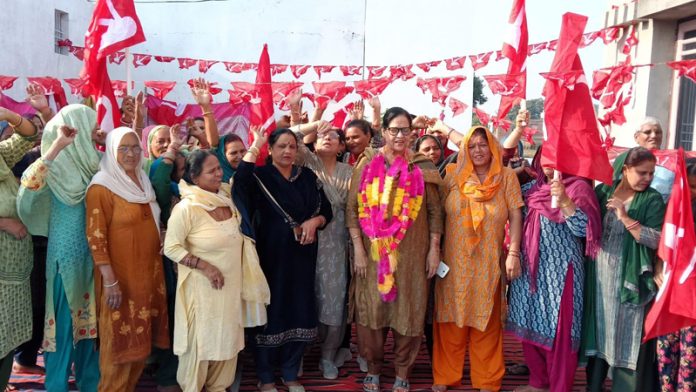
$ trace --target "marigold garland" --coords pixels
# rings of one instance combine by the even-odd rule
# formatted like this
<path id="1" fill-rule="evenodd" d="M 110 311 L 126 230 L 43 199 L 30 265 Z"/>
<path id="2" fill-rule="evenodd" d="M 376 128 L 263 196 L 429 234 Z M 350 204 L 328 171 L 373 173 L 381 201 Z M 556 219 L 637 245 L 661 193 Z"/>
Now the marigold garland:
<path id="1" fill-rule="evenodd" d="M 401 157 L 396 157 L 389 170 L 385 169 L 385 157 L 381 154 L 377 154 L 365 168 L 362 175 L 358 197 L 359 219 L 362 230 L 370 239 L 371 258 L 377 261 L 378 288 L 383 302 L 392 302 L 396 299 L 397 291 L 394 275 L 398 262 L 398 246 L 403 239 L 408 229 L 416 219 L 422 205 L 424 190 L 424 182 L 421 170 L 416 166 L 409 172 L 407 160 Z M 393 206 L 389 210 L 389 204 L 395 180 L 397 184 Z"/>

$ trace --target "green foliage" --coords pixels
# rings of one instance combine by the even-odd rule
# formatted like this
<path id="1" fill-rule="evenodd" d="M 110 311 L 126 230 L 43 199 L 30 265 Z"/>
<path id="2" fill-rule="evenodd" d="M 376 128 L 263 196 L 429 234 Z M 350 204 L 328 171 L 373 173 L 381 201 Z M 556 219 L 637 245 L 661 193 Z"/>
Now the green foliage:
<path id="1" fill-rule="evenodd" d="M 482 78 L 478 76 L 474 76 L 473 93 L 473 106 L 476 107 L 486 103 L 488 99 L 483 93 L 483 82 Z"/>
<path id="2" fill-rule="evenodd" d="M 533 99 L 528 99 L 526 102 L 528 110 L 530 114 L 530 119 L 540 119 L 544 109 L 544 102 L 543 98 L 537 98 Z M 507 119 L 514 122 L 520 108 L 520 105 L 515 105 L 510 111 L 507 116 Z"/>

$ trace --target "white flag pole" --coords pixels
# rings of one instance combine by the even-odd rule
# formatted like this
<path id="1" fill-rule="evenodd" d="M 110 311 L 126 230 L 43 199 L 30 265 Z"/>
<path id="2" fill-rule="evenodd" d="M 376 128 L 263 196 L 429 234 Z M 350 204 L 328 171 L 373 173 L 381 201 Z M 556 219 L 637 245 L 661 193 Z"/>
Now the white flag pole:
<path id="1" fill-rule="evenodd" d="M 526 111 L 527 109 L 526 103 L 526 99 L 522 99 L 520 102 L 520 110 L 522 111 Z M 526 127 L 528 125 L 526 121 L 525 121 L 521 123 L 522 127 Z"/>
<path id="2" fill-rule="evenodd" d="M 130 49 L 126 47 L 125 52 L 126 75 L 126 94 L 129 96 L 133 95 L 132 94 L 132 86 L 131 63 L 131 56 Z"/>

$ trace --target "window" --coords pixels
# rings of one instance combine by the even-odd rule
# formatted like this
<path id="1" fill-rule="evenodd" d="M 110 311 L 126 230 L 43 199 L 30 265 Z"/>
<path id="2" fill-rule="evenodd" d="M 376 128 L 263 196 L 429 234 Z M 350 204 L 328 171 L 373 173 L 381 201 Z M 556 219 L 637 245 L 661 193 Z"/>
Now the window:
<path id="1" fill-rule="evenodd" d="M 62 47 L 58 45 L 58 41 L 61 40 L 68 39 L 68 28 L 69 14 L 65 12 L 55 9 L 55 20 L 54 37 L 55 53 L 59 54 L 68 55 L 68 48 L 64 46 Z"/>
<path id="2" fill-rule="evenodd" d="M 675 120 L 674 129 L 675 133 L 674 148 L 682 147 L 686 150 L 693 150 L 696 118 L 696 83 L 685 76 L 675 80 L 672 112 Z M 696 59 L 696 21 L 692 21 L 680 24 L 677 46 L 676 60 Z"/>

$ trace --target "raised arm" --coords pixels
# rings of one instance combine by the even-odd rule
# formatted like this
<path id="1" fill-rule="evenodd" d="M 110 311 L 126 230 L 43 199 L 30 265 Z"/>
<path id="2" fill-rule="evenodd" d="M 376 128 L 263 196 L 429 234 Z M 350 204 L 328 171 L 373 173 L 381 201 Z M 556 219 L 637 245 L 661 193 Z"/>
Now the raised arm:
<path id="1" fill-rule="evenodd" d="M 381 115 L 381 103 L 378 95 L 374 95 L 367 103 L 372 107 L 373 111 L 372 116 L 372 128 L 376 130 L 381 129 L 382 113 Z"/>
<path id="2" fill-rule="evenodd" d="M 26 91 L 27 93 L 27 102 L 37 111 L 39 115 L 44 124 L 51 120 L 54 114 L 50 107 L 43 88 L 39 85 L 34 83 L 30 83 L 27 87 Z"/>
<path id="3" fill-rule="evenodd" d="M 529 121 L 529 112 L 525 110 L 520 110 L 517 115 L 515 122 L 515 127 L 504 141 L 502 147 L 506 149 L 516 148 L 518 144 Z"/>
<path id="4" fill-rule="evenodd" d="M 220 139 L 218 127 L 212 109 L 212 96 L 210 92 L 210 83 L 201 78 L 194 79 L 194 84 L 191 90 L 192 95 L 197 104 L 199 105 L 202 111 L 202 116 L 204 120 L 205 134 L 193 133 L 192 136 L 196 137 L 199 141 L 201 149 L 216 148 L 219 144 L 219 139 Z"/>

